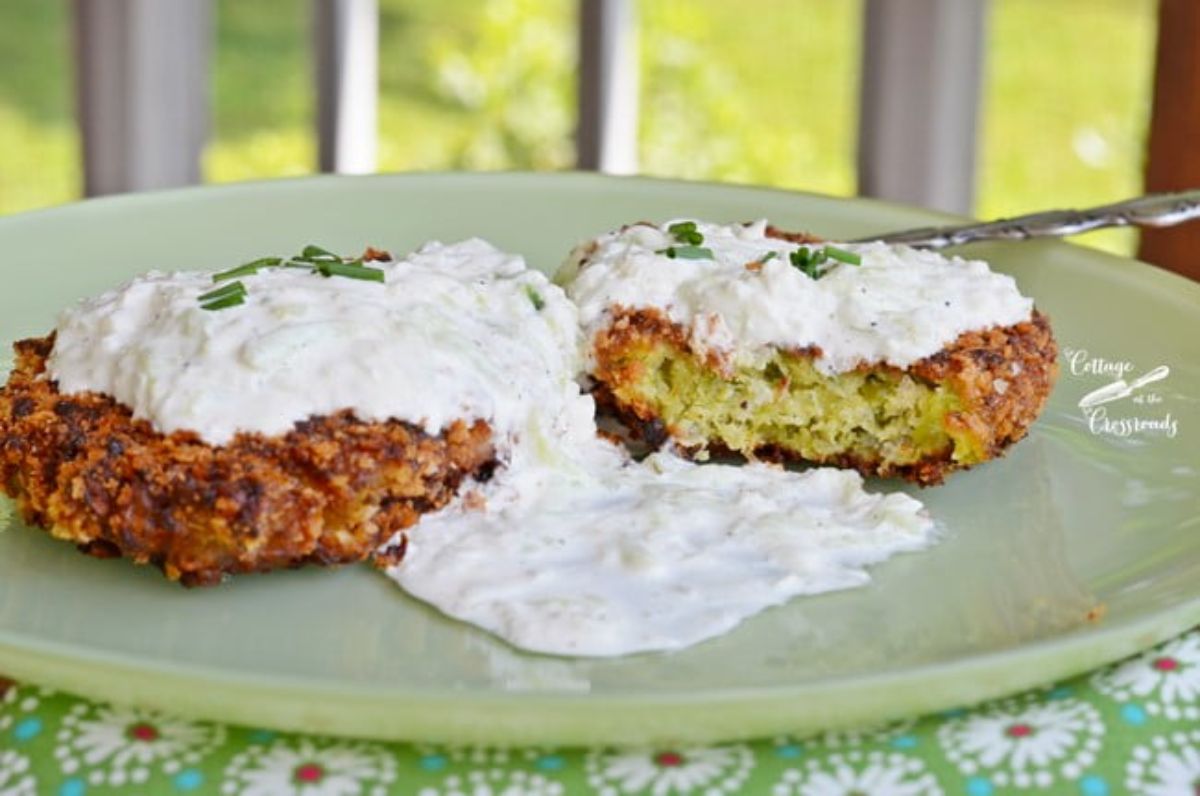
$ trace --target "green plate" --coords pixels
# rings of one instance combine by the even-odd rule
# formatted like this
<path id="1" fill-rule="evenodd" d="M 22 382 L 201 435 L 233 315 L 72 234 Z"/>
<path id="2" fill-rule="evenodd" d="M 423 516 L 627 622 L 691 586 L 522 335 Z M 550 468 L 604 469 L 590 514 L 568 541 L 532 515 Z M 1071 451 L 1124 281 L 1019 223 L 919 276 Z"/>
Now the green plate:
<path id="1" fill-rule="evenodd" d="M 125 562 L 91 559 L 21 523 L 0 499 L 0 673 L 98 698 L 137 703 L 181 714 L 259 726 L 382 738 L 491 743 L 704 742 L 872 722 L 965 704 L 1082 671 L 1124 656 L 1200 622 L 1200 286 L 1155 268 L 1060 243 L 1039 242 L 977 247 L 1050 314 L 1061 346 L 1082 352 L 1068 362 L 1044 417 L 1009 455 L 919 494 L 947 532 L 939 547 L 884 563 L 866 588 L 795 601 L 757 616 L 723 637 L 682 652 L 598 661 L 529 655 L 423 607 L 366 566 L 243 577 L 216 588 L 189 591 Z M 686 215 L 728 221 L 762 218 L 836 238 L 946 220 L 913 208 L 760 189 L 577 174 L 503 174 L 320 178 L 129 196 L 0 220 L 0 342 L 47 332 L 59 308 L 146 269 L 213 268 L 314 242 L 348 251 L 372 243 L 402 252 L 430 238 L 484 237 L 552 271 L 575 241 L 626 222 Z M 1171 375 L 1132 396 L 1105 404 L 1108 424 L 1087 421 L 1077 404 L 1084 395 L 1112 381 L 1110 363 L 1129 363 L 1130 378 L 1166 364 Z M 1174 427 L 1172 436 L 1146 424 Z"/>

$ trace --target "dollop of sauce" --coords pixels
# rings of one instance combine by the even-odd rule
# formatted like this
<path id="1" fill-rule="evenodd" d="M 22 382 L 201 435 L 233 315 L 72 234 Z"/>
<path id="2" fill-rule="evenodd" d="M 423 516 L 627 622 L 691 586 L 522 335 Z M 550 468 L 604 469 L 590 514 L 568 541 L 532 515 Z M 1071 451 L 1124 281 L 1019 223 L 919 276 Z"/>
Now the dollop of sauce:
<path id="1" fill-rule="evenodd" d="M 456 618 L 484 628 L 523 649 L 559 655 L 606 656 L 679 649 L 725 633 L 750 616 L 795 597 L 864 585 L 870 581 L 867 568 L 897 553 L 929 547 L 935 535 L 919 501 L 900 493 L 884 495 L 867 493 L 857 472 L 824 468 L 798 473 L 763 465 L 697 465 L 663 452 L 641 463 L 629 462 L 597 440 L 590 451 L 575 451 L 589 466 L 556 477 L 550 485 L 520 483 L 537 472 L 501 472 L 502 487 L 490 491 L 486 512 L 459 505 L 425 518 L 409 532 L 406 559 L 387 571 L 405 590 Z"/>
<path id="2" fill-rule="evenodd" d="M 830 243 L 861 258 L 859 266 L 831 261 L 829 270 L 816 280 L 790 264 L 790 254 L 802 247 L 819 251 L 825 244 L 796 244 L 767 236 L 765 220 L 749 224 L 725 225 L 695 222 L 712 259 L 668 258 L 662 251 L 679 243 L 667 229 L 674 221 L 660 226 L 641 224 L 606 234 L 579 246 L 565 265 L 569 296 L 577 303 L 588 339 L 608 323 L 614 308 L 658 309 L 690 332 L 693 349 L 739 364 L 757 363 L 771 348 L 801 349 L 816 345 L 821 351 L 815 365 L 828 375 L 848 371 L 860 364 L 884 363 L 903 368 L 940 350 L 964 332 L 1028 321 L 1034 302 L 1021 295 L 1011 276 L 992 272 L 985 262 L 881 243 Z"/>
<path id="3" fill-rule="evenodd" d="M 868 565 L 934 543 L 933 523 L 913 497 L 867 493 L 858 474 L 825 468 L 798 473 L 763 465 L 694 464 L 665 451 L 639 462 L 597 434 L 594 402 L 577 384 L 585 362 L 579 311 L 563 292 L 517 258 L 476 239 L 449 245 L 432 243 L 396 263 L 371 263 L 386 272 L 383 284 L 270 268 L 246 278 L 246 304 L 219 311 L 202 311 L 197 297 L 214 286 L 210 273 L 152 273 L 62 313 L 49 374 L 64 392 L 95 391 L 110 394 L 163 432 L 188 429 L 217 445 L 241 431 L 281 434 L 306 417 L 350 409 L 363 420 L 394 418 L 422 424 L 432 434 L 457 417 L 489 420 L 503 465 L 486 484 L 470 484 L 454 503 L 403 533 L 407 554 L 385 572 L 407 592 L 456 618 L 483 628 L 524 649 L 553 654 L 606 656 L 680 648 L 726 632 L 747 617 L 792 597 L 865 584 Z"/>
<path id="4" fill-rule="evenodd" d="M 383 284 L 286 268 L 266 268 L 242 280 L 247 290 L 246 304 L 218 311 L 203 311 L 197 297 L 214 287 L 212 274 L 199 272 L 150 273 L 62 312 L 47 372 L 63 393 L 94 391 L 112 396 L 163 433 L 189 429 L 211 444 L 226 444 L 239 430 L 279 436 L 304 419 L 350 409 L 362 421 L 407 420 L 435 434 L 455 419 L 486 419 L 503 436 L 526 420 L 525 407 L 550 390 L 572 390 L 578 333 L 576 314 L 559 289 L 518 258 L 478 239 L 450 245 L 432 243 L 398 262 L 370 262 L 385 273 Z M 539 311 L 530 292 L 545 304 Z"/>

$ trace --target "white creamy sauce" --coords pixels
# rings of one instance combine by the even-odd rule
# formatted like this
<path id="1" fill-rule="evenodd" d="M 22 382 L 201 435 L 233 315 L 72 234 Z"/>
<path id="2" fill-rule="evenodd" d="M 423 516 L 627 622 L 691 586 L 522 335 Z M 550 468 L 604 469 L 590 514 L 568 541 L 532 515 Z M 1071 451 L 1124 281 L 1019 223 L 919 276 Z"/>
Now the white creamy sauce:
<path id="1" fill-rule="evenodd" d="M 509 483 L 490 495 L 488 511 L 470 510 L 461 505 L 427 517 L 409 532 L 406 559 L 387 572 L 408 592 L 438 607 L 444 613 L 484 628 L 524 649 L 551 654 L 603 656 L 678 649 L 728 632 L 746 618 L 796 596 L 859 586 L 870 581 L 866 568 L 900 552 L 920 549 L 932 543 L 931 523 L 918 501 L 902 494 L 881 495 L 864 492 L 859 474 L 828 468 L 796 473 L 764 466 L 695 465 L 665 452 L 637 464 L 597 449 L 588 468 L 540 489 L 522 490 L 519 472 L 499 475 Z"/>
<path id="2" fill-rule="evenodd" d="M 902 368 L 935 353 L 964 332 L 1029 320 L 1033 301 L 1021 295 L 1012 277 L 992 272 L 983 261 L 948 258 L 934 252 L 882 244 L 830 244 L 861 256 L 861 265 L 832 263 L 829 272 L 815 280 L 790 264 L 789 254 L 803 246 L 816 251 L 826 244 L 795 244 L 766 236 L 766 222 L 725 225 L 696 222 L 713 259 L 672 259 L 658 252 L 679 244 L 664 226 L 638 225 L 602 236 L 579 247 L 568 262 L 568 273 L 578 272 L 568 287 L 568 294 L 577 304 L 588 339 L 607 324 L 615 307 L 658 309 L 690 331 L 693 348 L 704 353 L 713 352 L 736 364 L 757 362 L 771 347 L 800 348 L 816 345 L 823 354 L 815 363 L 825 373 L 845 372 L 860 363 L 884 362 Z M 761 261 L 773 251 L 777 255 L 751 270 L 747 264 Z"/>
<path id="3" fill-rule="evenodd" d="M 521 257 L 506 254 L 478 239 L 449 246 L 431 244 L 400 262 L 370 264 L 385 271 L 385 283 L 319 275 L 299 269 L 269 268 L 241 279 L 248 292 L 244 305 L 217 311 L 203 311 L 197 297 L 215 287 L 210 273 L 150 273 L 62 313 L 48 370 L 63 392 L 95 391 L 110 395 L 165 433 L 188 428 L 212 444 L 225 444 L 239 431 L 281 435 L 306 418 L 352 409 L 360 419 L 374 422 L 395 418 L 417 423 L 433 434 L 456 418 L 489 420 L 502 435 L 514 431 L 530 401 L 543 400 L 547 391 L 574 389 L 571 370 L 578 333 L 575 312 L 541 273 L 526 268 Z M 551 300 L 539 313 L 527 291 Z"/>
<path id="4" fill-rule="evenodd" d="M 471 484 L 455 503 L 404 532 L 408 552 L 387 574 L 412 595 L 525 649 L 552 654 L 605 656 L 680 648 L 726 632 L 748 617 L 795 596 L 863 585 L 867 566 L 934 542 L 933 524 L 916 499 L 867 493 L 858 474 L 827 469 L 796 473 L 765 466 L 697 465 L 663 452 L 640 463 L 596 434 L 594 404 L 575 382 L 584 365 L 578 311 L 563 292 L 517 258 L 476 240 L 453 245 L 431 244 L 397 263 L 383 264 L 385 284 L 271 268 L 243 280 L 249 293 L 245 305 L 213 312 L 200 310 L 197 296 L 213 286 L 209 273 L 150 274 L 63 313 L 49 371 L 64 392 L 91 390 L 110 394 L 163 431 L 189 429 L 217 445 L 241 431 L 281 434 L 306 417 L 350 409 L 363 419 L 395 418 L 421 423 L 432 433 L 458 417 L 490 420 L 504 465 L 487 484 Z"/>

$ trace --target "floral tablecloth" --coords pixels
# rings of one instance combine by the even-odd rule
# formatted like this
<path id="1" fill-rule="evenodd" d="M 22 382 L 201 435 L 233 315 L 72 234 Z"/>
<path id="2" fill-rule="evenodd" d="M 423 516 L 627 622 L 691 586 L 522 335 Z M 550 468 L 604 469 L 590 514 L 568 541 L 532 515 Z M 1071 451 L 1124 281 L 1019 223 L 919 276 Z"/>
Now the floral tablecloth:
<path id="1" fill-rule="evenodd" d="M 102 704 L 28 685 L 0 685 L 0 796 L 87 796 L 113 793 L 338 796 L 398 794 L 479 796 L 557 794 L 755 794 L 819 796 L 922 796 L 945 793 L 978 796 L 1007 793 L 1122 794 L 1200 796 L 1200 632 L 1198 628 L 1155 649 L 1095 673 L 975 707 L 872 728 L 800 738 L 785 737 L 696 748 L 611 749 L 487 748 L 360 742 L 187 721 L 142 710 Z"/>

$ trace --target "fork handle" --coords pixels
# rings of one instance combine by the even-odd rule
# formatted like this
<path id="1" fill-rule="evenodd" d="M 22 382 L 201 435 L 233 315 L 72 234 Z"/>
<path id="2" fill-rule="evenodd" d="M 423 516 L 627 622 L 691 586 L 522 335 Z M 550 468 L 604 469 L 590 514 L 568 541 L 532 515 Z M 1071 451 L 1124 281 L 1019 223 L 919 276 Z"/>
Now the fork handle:
<path id="1" fill-rule="evenodd" d="M 849 241 L 859 243 L 878 241 L 934 249 L 987 240 L 1021 240 L 1038 237 L 1063 237 L 1106 227 L 1127 226 L 1165 227 L 1200 218 L 1200 189 L 1173 193 L 1152 194 L 1089 209 L 1044 211 L 996 221 L 953 226 L 931 227 L 894 232 Z"/>

